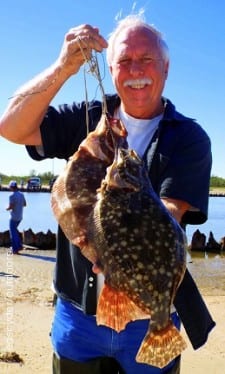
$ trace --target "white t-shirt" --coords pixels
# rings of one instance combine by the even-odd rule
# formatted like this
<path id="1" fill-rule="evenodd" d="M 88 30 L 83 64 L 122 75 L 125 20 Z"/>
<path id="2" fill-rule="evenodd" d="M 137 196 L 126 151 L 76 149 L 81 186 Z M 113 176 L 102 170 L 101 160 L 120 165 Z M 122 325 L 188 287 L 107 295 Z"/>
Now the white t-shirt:
<path id="1" fill-rule="evenodd" d="M 158 127 L 158 125 L 163 116 L 163 113 L 152 119 L 138 119 L 131 116 L 123 111 L 120 106 L 116 114 L 116 118 L 120 118 L 126 128 L 128 132 L 128 136 L 127 137 L 129 148 L 134 150 L 138 153 L 140 157 L 142 157 L 155 132 Z"/>

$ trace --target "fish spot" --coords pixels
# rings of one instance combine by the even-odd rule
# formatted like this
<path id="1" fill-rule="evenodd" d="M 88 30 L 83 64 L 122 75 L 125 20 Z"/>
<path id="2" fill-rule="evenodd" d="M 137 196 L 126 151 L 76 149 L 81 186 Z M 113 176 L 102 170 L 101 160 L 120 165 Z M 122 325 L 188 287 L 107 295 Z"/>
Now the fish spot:
<path id="1" fill-rule="evenodd" d="M 161 275 L 165 274 L 165 268 L 163 267 L 162 266 L 159 270 L 159 272 Z"/>
<path id="2" fill-rule="evenodd" d="M 124 227 L 120 228 L 119 232 L 122 233 L 126 233 L 128 231 L 127 228 L 128 227 Z"/>

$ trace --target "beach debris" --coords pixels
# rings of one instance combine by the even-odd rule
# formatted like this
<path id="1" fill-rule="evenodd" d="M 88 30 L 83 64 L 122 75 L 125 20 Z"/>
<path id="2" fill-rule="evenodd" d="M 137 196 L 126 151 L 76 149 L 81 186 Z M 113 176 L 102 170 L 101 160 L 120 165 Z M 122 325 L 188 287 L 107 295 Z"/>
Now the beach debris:
<path id="1" fill-rule="evenodd" d="M 171 306 L 178 287 L 183 277 L 186 267 L 186 235 L 178 223 L 170 214 L 153 190 L 142 161 L 134 151 L 118 147 L 114 161 L 108 169 L 97 195 L 97 201 L 88 221 L 88 236 L 89 244 L 95 248 L 98 257 L 97 264 L 105 276 L 105 284 L 99 298 L 96 318 L 98 324 L 106 325 L 117 331 L 123 330 L 128 322 L 137 319 L 151 317 L 151 323 L 137 354 L 135 360 L 162 368 L 181 353 L 186 346 L 185 341 L 173 324 L 170 317 Z"/>
<path id="2" fill-rule="evenodd" d="M 22 358 L 15 352 L 0 352 L 0 362 L 15 363 L 20 363 L 20 365 L 24 364 L 24 362 Z"/>

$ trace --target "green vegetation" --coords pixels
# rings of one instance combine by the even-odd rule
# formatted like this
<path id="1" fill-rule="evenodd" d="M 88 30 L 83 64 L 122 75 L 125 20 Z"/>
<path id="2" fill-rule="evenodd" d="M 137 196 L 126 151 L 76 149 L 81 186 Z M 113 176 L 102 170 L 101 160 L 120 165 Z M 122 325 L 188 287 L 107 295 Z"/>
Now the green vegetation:
<path id="1" fill-rule="evenodd" d="M 215 176 L 211 176 L 210 183 L 210 187 L 215 188 L 213 187 L 220 188 L 225 188 L 225 179 L 224 179 L 220 177 Z"/>
<path id="2" fill-rule="evenodd" d="M 40 174 L 36 173 L 36 171 L 32 169 L 29 175 L 21 176 L 12 175 L 10 176 L 5 175 L 0 172 L 0 177 L 1 185 L 8 185 L 10 180 L 16 180 L 19 186 L 23 181 L 24 185 L 25 185 L 30 177 L 35 176 L 37 176 L 41 178 L 42 187 L 44 185 L 49 185 L 49 181 L 53 178 L 55 177 L 51 172 L 47 172 Z"/>
<path id="3" fill-rule="evenodd" d="M 55 176 L 50 172 L 46 172 L 41 174 L 37 174 L 35 170 L 31 170 L 30 175 L 20 176 L 19 177 L 14 175 L 9 176 L 5 175 L 0 172 L 0 180 L 2 185 L 8 185 L 9 181 L 12 180 L 16 180 L 20 185 L 23 180 L 24 185 L 25 183 L 26 185 L 28 179 L 32 176 L 37 176 L 41 178 L 42 184 L 43 185 L 49 185 L 50 180 L 52 180 Z M 225 192 L 225 179 L 221 177 L 215 176 L 211 176 L 210 181 L 210 191 Z"/>
<path id="4" fill-rule="evenodd" d="M 216 194 L 225 194 L 225 179 L 220 177 L 215 176 L 211 176 L 210 183 L 210 192 Z"/>

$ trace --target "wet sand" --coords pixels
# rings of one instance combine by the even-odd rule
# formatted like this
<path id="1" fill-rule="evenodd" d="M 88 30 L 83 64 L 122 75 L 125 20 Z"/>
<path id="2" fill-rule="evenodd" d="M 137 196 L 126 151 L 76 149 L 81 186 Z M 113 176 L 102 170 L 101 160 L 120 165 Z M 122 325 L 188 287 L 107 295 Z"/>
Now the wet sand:
<path id="1" fill-rule="evenodd" d="M 10 353 L 15 352 L 19 359 L 23 360 L 23 364 L 17 363 L 8 363 L 0 361 L 0 373 L 15 374 L 34 374 L 38 373 L 45 374 L 51 374 L 51 360 L 52 350 L 49 336 L 53 315 L 52 301 L 53 297 L 51 286 L 55 257 L 55 251 L 23 250 L 19 256 L 9 256 L 5 248 L 0 248 L 0 354 L 6 351 Z M 224 374 L 225 368 L 225 258 L 215 255 L 197 257 L 193 255 L 188 260 L 188 267 L 199 287 L 213 317 L 217 324 L 210 334 L 207 344 L 203 347 L 196 351 L 193 350 L 182 328 L 182 333 L 189 346 L 183 353 L 181 374 Z"/>

